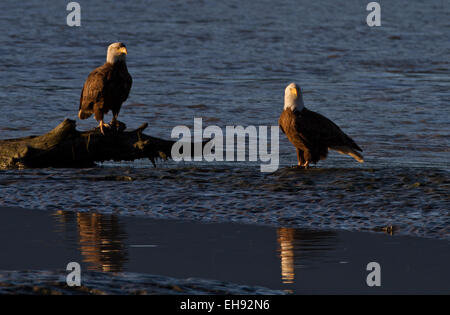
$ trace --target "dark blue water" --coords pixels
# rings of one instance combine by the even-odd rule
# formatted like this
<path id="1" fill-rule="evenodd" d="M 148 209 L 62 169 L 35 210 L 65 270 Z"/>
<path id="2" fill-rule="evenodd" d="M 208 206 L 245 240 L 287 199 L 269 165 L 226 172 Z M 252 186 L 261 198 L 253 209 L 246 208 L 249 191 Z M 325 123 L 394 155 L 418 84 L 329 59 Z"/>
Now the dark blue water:
<path id="1" fill-rule="evenodd" d="M 377 230 L 393 224 L 399 233 L 446 238 L 450 237 L 449 103 L 450 99 L 450 29 L 448 1 L 380 1 L 382 9 L 382 27 L 371 28 L 366 25 L 366 1 L 157 1 L 80 1 L 82 12 L 81 27 L 67 27 L 65 1 L 17 1 L 3 0 L 0 5 L 0 71 L 3 78 L 0 82 L 0 139 L 45 133 L 65 118 L 76 118 L 81 87 L 90 71 L 104 62 L 107 44 L 117 41 L 126 43 L 128 50 L 128 68 L 134 80 L 132 91 L 119 116 L 131 128 L 149 121 L 148 134 L 169 139 L 172 128 L 177 125 L 193 126 L 193 117 L 202 117 L 205 125 L 276 125 L 283 106 L 284 87 L 294 80 L 303 87 L 305 106 L 331 118 L 364 149 L 366 164 L 360 165 L 350 158 L 333 153 L 315 169 L 307 172 L 287 168 L 296 163 L 295 151 L 284 136 L 280 135 L 280 170 L 274 174 L 260 174 L 259 162 L 235 163 L 161 163 L 155 170 L 149 161 L 130 163 L 105 163 L 102 168 L 79 170 L 18 170 L 0 171 L 0 205 L 142 215 L 151 217 L 182 218 L 211 221 L 235 221 L 299 227 L 339 228 L 357 230 Z M 80 129 L 93 128 L 97 123 L 92 119 L 77 123 Z M 131 176 L 132 181 L 113 181 L 110 176 Z"/>

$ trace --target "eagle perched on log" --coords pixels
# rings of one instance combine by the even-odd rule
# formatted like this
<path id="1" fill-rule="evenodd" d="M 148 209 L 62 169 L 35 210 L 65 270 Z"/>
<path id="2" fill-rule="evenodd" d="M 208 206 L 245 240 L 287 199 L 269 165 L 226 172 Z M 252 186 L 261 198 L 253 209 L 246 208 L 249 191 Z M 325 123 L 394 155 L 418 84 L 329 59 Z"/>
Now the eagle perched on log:
<path id="1" fill-rule="evenodd" d="M 346 154 L 352 157 L 362 164 L 364 161 L 363 156 L 358 152 L 363 150 L 334 123 L 326 117 L 305 108 L 300 87 L 293 82 L 286 87 L 285 92 L 284 109 L 279 119 L 279 125 L 282 131 L 296 148 L 297 153 L 298 165 L 307 168 L 310 162 L 316 163 L 320 160 L 326 158 L 328 153 L 328 149 L 334 150 L 342 154 Z"/>
<path id="2" fill-rule="evenodd" d="M 118 42 L 109 45 L 107 52 L 107 59 L 105 64 L 97 68 L 90 73 L 85 83 L 81 93 L 78 117 L 81 119 L 87 119 L 93 114 L 99 123 L 99 127 L 102 134 L 104 134 L 104 128 L 110 126 L 119 128 L 120 123 L 117 119 L 122 104 L 128 97 L 132 84 L 132 78 L 128 71 L 126 64 L 126 59 L 127 51 L 126 46 L 122 43 Z M 103 123 L 104 115 L 112 110 L 113 117 L 110 125 Z"/>

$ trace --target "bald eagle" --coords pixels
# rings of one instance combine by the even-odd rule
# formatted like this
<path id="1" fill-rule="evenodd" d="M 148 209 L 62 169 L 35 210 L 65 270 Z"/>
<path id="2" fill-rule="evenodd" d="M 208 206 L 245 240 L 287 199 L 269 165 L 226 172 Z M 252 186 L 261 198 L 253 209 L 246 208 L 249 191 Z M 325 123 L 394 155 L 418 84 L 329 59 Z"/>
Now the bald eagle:
<path id="1" fill-rule="evenodd" d="M 122 104 L 128 97 L 132 84 L 132 78 L 128 72 L 126 64 L 126 59 L 127 51 L 126 46 L 121 42 L 110 44 L 107 51 L 107 59 L 105 64 L 97 68 L 90 73 L 85 83 L 81 93 L 78 117 L 81 119 L 87 119 L 93 114 L 99 123 L 99 127 L 102 134 L 104 134 L 104 127 L 110 127 L 103 122 L 104 117 L 111 109 L 113 116 L 110 125 L 118 128 L 120 124 L 117 119 Z"/>
<path id="2" fill-rule="evenodd" d="M 327 157 L 328 149 L 334 150 L 342 154 L 348 154 L 360 163 L 364 162 L 363 156 L 358 152 L 363 150 L 334 123 L 326 117 L 305 108 L 300 87 L 293 82 L 286 87 L 285 92 L 284 109 L 279 119 L 279 125 L 282 131 L 296 148 L 297 153 L 298 165 L 307 168 L 310 163 L 315 163 Z"/>

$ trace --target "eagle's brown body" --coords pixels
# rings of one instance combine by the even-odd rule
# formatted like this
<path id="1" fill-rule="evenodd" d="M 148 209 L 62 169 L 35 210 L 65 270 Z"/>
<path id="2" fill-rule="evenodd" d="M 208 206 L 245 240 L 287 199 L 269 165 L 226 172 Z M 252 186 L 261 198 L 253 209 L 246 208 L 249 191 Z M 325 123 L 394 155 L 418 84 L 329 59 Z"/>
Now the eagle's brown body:
<path id="1" fill-rule="evenodd" d="M 279 125 L 283 133 L 285 133 L 290 142 L 296 147 L 299 165 L 306 166 L 310 163 L 316 163 L 320 160 L 326 158 L 328 153 L 328 149 L 332 149 L 344 154 L 348 154 L 360 162 L 363 162 L 363 156 L 356 151 L 363 151 L 360 147 L 334 123 L 327 118 L 317 113 L 304 108 L 300 110 L 288 108 L 283 110 L 279 120 Z"/>
<path id="2" fill-rule="evenodd" d="M 125 61 L 120 61 L 113 64 L 108 62 L 92 71 L 89 75 L 83 87 L 80 99 L 79 113 L 78 115 L 80 119 L 85 119 L 94 114 L 97 121 L 102 121 L 105 114 L 111 110 L 115 118 L 118 115 L 122 104 L 128 97 L 132 84 L 132 80 L 131 76 L 128 72 Z"/>

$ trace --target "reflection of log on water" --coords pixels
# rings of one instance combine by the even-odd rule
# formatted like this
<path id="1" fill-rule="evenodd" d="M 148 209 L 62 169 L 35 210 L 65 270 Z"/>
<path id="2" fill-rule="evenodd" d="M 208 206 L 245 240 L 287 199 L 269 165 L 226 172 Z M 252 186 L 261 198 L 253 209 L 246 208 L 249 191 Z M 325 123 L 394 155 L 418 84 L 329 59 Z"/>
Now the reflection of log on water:
<path id="1" fill-rule="evenodd" d="M 156 138 L 143 134 L 143 130 L 149 125 L 145 124 L 135 130 L 127 131 L 118 131 L 108 130 L 105 135 L 101 134 L 98 128 L 83 132 L 77 131 L 75 121 L 67 119 L 45 135 L 5 140 L 0 140 L 0 169 L 10 168 L 59 167 L 80 167 L 91 166 L 98 162 L 110 160 L 119 161 L 130 161 L 138 159 L 147 158 L 153 162 L 158 158 L 171 158 L 171 150 L 175 141 Z"/>

